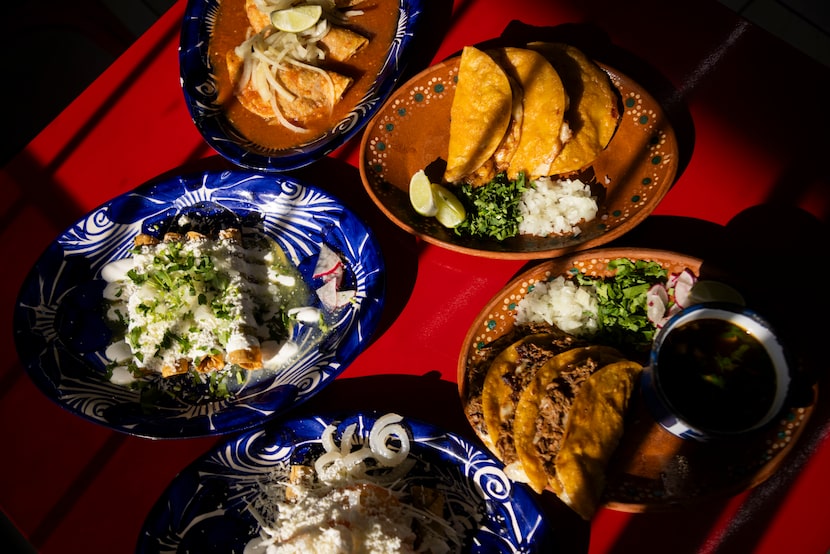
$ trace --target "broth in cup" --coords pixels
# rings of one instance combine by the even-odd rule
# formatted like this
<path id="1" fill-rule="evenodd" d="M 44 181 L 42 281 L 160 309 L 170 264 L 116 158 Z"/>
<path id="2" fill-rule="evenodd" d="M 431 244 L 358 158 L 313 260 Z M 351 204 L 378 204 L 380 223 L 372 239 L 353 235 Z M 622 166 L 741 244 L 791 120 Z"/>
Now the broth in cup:
<path id="1" fill-rule="evenodd" d="M 784 349 L 770 325 L 756 313 L 738 305 L 705 303 L 689 307 L 671 318 L 655 337 L 649 365 L 643 373 L 643 395 L 655 419 L 670 432 L 680 437 L 705 441 L 719 437 L 732 437 L 759 429 L 774 419 L 784 406 L 790 383 L 790 373 Z"/>

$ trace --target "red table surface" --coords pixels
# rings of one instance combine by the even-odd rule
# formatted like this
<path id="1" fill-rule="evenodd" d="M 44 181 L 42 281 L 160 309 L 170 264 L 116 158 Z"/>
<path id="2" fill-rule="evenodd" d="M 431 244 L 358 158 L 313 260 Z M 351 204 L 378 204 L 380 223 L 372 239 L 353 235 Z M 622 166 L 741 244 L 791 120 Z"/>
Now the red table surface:
<path id="1" fill-rule="evenodd" d="M 827 552 L 830 547 L 830 443 L 825 359 L 821 354 L 828 302 L 819 273 L 828 253 L 830 198 L 825 162 L 830 151 L 827 99 L 830 71 L 712 1 L 674 1 L 428 0 L 423 35 L 407 76 L 460 51 L 463 46 L 491 39 L 525 25 L 563 29 L 585 43 L 591 54 L 646 85 L 672 115 L 681 146 L 681 169 L 676 183 L 651 217 L 615 244 L 667 249 L 712 260 L 742 272 L 768 301 L 768 309 L 789 328 L 805 366 L 820 380 L 818 405 L 799 443 L 773 478 L 749 491 L 680 512 L 635 514 L 602 509 L 590 524 L 577 519 L 552 498 L 544 499 L 565 552 Z M 0 348 L 10 354 L 0 368 L 0 422 L 3 446 L 0 476 L 0 507 L 40 552 L 131 552 L 146 514 L 177 473 L 222 438 L 156 441 L 126 436 L 78 418 L 49 401 L 31 383 L 14 351 L 11 314 L 21 282 L 41 252 L 60 232 L 92 208 L 159 175 L 183 173 L 209 166 L 228 166 L 204 142 L 190 120 L 179 84 L 177 46 L 186 2 L 180 1 L 0 172 L 0 237 L 6 249 L 1 294 Z M 306 412 L 330 408 L 395 410 L 471 437 L 457 394 L 456 365 L 464 333 L 485 303 L 527 264 L 521 261 L 497 261 L 454 253 L 419 241 L 393 226 L 369 200 L 357 172 L 358 136 L 330 156 L 297 173 L 334 194 L 375 228 L 388 264 L 389 295 L 375 340 L 332 385 L 299 409 Z"/>

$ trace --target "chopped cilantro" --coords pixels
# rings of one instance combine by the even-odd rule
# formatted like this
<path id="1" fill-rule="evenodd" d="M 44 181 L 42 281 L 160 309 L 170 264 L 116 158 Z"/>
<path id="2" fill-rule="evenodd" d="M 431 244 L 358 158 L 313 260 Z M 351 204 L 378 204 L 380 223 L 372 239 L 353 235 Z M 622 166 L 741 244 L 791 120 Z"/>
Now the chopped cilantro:
<path id="1" fill-rule="evenodd" d="M 517 235 L 521 218 L 519 214 L 519 204 L 522 193 L 528 189 L 525 176 L 522 172 L 516 180 L 509 180 L 504 172 L 497 175 L 494 179 L 484 186 L 472 186 L 464 183 L 456 192 L 459 199 L 464 205 L 467 212 L 465 220 L 454 229 L 456 234 L 482 238 L 490 238 L 498 240 L 503 240 Z"/>
<path id="2" fill-rule="evenodd" d="M 597 318 L 599 326 L 597 338 L 616 346 L 641 351 L 649 347 L 656 332 L 656 326 L 647 317 L 647 292 L 654 284 L 666 281 L 669 272 L 656 262 L 621 258 L 610 261 L 607 268 L 615 271 L 614 277 L 603 279 L 593 278 L 580 273 L 576 273 L 576 280 L 580 285 L 593 287 L 598 303 Z"/>

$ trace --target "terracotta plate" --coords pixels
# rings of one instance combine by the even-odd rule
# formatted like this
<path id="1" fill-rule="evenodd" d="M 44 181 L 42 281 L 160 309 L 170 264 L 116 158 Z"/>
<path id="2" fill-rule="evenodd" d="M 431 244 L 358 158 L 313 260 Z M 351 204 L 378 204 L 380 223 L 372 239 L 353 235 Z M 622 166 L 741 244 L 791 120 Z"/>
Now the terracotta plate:
<path id="1" fill-rule="evenodd" d="M 631 403 L 625 433 L 608 470 L 604 502 L 605 507 L 628 512 L 656 511 L 687 507 L 703 500 L 732 495 L 757 485 L 767 479 L 780 465 L 797 440 L 813 411 L 816 390 L 809 405 L 789 405 L 771 427 L 756 435 L 727 443 L 702 443 L 682 440 L 668 433 L 651 418 L 637 393 Z M 568 277 L 578 272 L 594 276 L 608 276 L 607 263 L 616 258 L 657 261 L 674 274 L 687 268 L 698 275 L 702 260 L 670 252 L 657 250 L 616 248 L 595 250 L 543 262 L 517 276 L 492 298 L 475 319 L 463 342 L 458 365 L 458 385 L 462 402 L 466 402 L 470 381 L 467 369 L 482 359 L 484 347 L 513 329 L 517 305 L 534 284 L 562 275 Z"/>
<path id="2" fill-rule="evenodd" d="M 614 69 L 602 65 L 620 94 L 622 116 L 615 135 L 607 148 L 580 177 L 586 182 L 591 181 L 598 197 L 599 211 L 596 220 L 580 226 L 583 231 L 577 236 L 562 236 L 546 238 L 524 235 L 501 241 L 472 239 L 458 236 L 433 219 L 420 216 L 409 206 L 408 191 L 410 178 L 417 170 L 427 168 L 428 175 L 442 175 L 446 162 L 449 133 L 450 111 L 455 92 L 460 56 L 429 68 L 410 80 L 394 93 L 365 129 L 361 145 L 360 172 L 365 188 L 378 207 L 399 227 L 429 242 L 452 250 L 485 257 L 507 259 L 535 259 L 552 257 L 605 244 L 633 228 L 651 213 L 672 185 L 678 166 L 678 149 L 674 132 L 658 102 L 636 83 Z"/>

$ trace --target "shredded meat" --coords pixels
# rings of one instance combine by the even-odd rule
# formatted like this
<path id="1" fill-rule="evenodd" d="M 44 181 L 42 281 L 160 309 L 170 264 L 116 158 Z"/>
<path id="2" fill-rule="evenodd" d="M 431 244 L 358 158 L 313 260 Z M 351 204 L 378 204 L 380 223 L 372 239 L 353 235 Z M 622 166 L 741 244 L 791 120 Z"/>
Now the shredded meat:
<path id="1" fill-rule="evenodd" d="M 511 331 L 479 349 L 482 357 L 474 363 L 467 366 L 465 378 L 467 401 L 480 395 L 484 380 L 492 362 L 503 350 L 524 336 L 544 332 L 562 336 L 560 340 L 565 341 L 573 337 L 555 327 L 542 323 L 533 323 L 528 325 L 516 326 Z"/>
<path id="2" fill-rule="evenodd" d="M 518 345 L 519 362 L 513 371 L 503 377 L 512 392 L 509 398 L 510 404 L 505 407 L 507 410 L 514 409 L 522 392 L 532 379 L 538 369 L 554 356 L 571 348 L 585 344 L 580 339 L 546 323 L 532 323 L 515 327 L 509 332 L 480 349 L 482 355 L 474 364 L 469 364 L 465 375 L 464 404 L 465 412 L 475 431 L 481 436 L 488 435 L 481 402 L 482 387 L 488 371 L 493 361 L 502 351 L 522 338 L 533 334 L 546 333 L 550 335 L 543 343 L 526 342 Z M 512 433 L 512 417 L 503 418 L 496 447 L 502 454 L 502 460 L 507 464 L 517 459 Z"/>
<path id="3" fill-rule="evenodd" d="M 536 431 L 533 442 L 543 461 L 546 471 L 550 475 L 555 474 L 554 461 L 562 443 L 567 425 L 568 415 L 575 397 L 581 385 L 598 367 L 597 361 L 589 358 L 580 364 L 569 366 L 546 386 L 545 394 L 540 403 L 540 411 L 536 421 Z"/>
<path id="4" fill-rule="evenodd" d="M 512 426 L 503 426 L 500 432 L 499 438 L 496 442 L 496 447 L 501 455 L 501 460 L 506 464 L 510 464 L 514 462 L 518 459 L 518 455 L 512 435 Z"/>
<path id="5" fill-rule="evenodd" d="M 551 334 L 543 343 L 527 342 L 518 345 L 517 350 L 520 362 L 516 366 L 513 372 L 504 376 L 504 380 L 512 390 L 511 400 L 518 402 L 519 397 L 541 367 L 556 355 L 576 346 L 582 343 L 577 338 L 554 328 L 557 332 Z"/>
<path id="6" fill-rule="evenodd" d="M 510 412 L 509 417 L 502 417 L 496 446 L 504 463 L 509 464 L 518 459 L 513 433 L 513 415 L 522 393 L 533 379 L 539 369 L 554 356 L 582 343 L 579 339 L 554 327 L 545 327 L 545 331 L 552 334 L 542 342 L 527 342 L 517 345 L 517 350 L 520 362 L 516 365 L 513 371 L 504 375 L 502 380 L 510 387 L 511 392 L 502 408 Z"/>
<path id="7" fill-rule="evenodd" d="M 469 397 L 465 407 L 466 414 L 475 432 L 480 435 L 487 434 L 486 426 L 482 409 L 481 394 Z"/>

